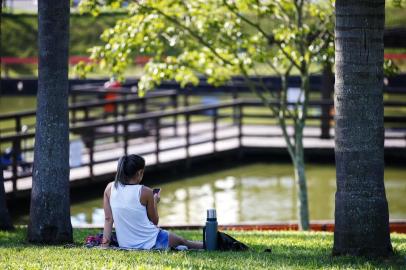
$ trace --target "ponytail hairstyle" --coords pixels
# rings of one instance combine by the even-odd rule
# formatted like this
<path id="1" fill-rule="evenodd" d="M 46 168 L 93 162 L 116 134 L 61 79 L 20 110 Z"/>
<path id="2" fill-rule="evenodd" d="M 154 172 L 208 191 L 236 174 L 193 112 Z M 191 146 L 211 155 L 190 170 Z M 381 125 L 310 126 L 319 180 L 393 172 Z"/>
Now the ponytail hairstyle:
<path id="1" fill-rule="evenodd" d="M 118 184 L 125 185 L 130 181 L 130 179 L 134 177 L 138 171 L 144 169 L 145 165 L 145 161 L 143 157 L 136 155 L 132 155 L 124 156 L 119 159 L 118 164 L 117 171 L 114 184 L 117 189 L 118 185 Z"/>

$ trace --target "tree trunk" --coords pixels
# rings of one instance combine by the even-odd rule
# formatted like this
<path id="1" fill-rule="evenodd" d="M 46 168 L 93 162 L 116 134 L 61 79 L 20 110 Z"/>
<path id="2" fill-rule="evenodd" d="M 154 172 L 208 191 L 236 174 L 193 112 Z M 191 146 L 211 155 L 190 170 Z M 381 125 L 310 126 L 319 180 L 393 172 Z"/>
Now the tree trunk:
<path id="1" fill-rule="evenodd" d="M 0 230 L 13 230 L 14 228 L 8 211 L 6 203 L 6 197 L 4 185 L 3 168 L 2 169 L 0 165 Z"/>
<path id="2" fill-rule="evenodd" d="M 331 96 L 334 90 L 334 75 L 332 71 L 332 67 L 330 63 L 328 62 L 323 65 L 322 77 L 321 82 L 321 91 L 322 99 L 325 100 L 331 100 Z M 331 129 L 330 120 L 330 114 L 331 106 L 322 106 L 321 111 L 322 118 L 321 121 L 321 136 L 319 136 L 323 139 L 327 139 L 331 138 L 330 133 L 330 127 Z"/>
<path id="3" fill-rule="evenodd" d="M 286 128 L 286 113 L 285 115 L 287 93 L 288 87 L 287 83 L 288 73 L 281 77 L 282 83 L 282 88 L 280 100 L 279 124 L 282 130 L 283 136 L 287 145 L 287 149 L 292 161 L 294 167 L 295 177 L 295 182 L 297 186 L 298 224 L 299 230 L 310 230 L 309 219 L 308 196 L 305 169 L 304 157 L 303 136 L 303 131 L 307 114 L 307 105 L 309 89 L 309 78 L 306 71 L 304 73 L 301 77 L 301 88 L 304 94 L 304 101 L 295 105 L 295 109 L 301 111 L 298 116 L 298 118 L 294 123 L 294 143 L 292 143 Z"/>
<path id="4" fill-rule="evenodd" d="M 299 230 L 305 230 L 305 231 L 310 229 L 309 215 L 308 198 L 306 176 L 305 169 L 303 145 L 302 139 L 303 141 L 302 131 L 298 130 L 299 127 L 295 127 L 295 148 L 292 152 L 288 151 L 290 155 L 294 169 L 295 179 L 295 183 L 298 188 L 297 191 L 297 200 L 298 212 L 297 216 L 298 222 L 298 226 Z"/>
<path id="5" fill-rule="evenodd" d="M 336 124 L 335 151 L 336 163 L 337 185 L 335 209 L 335 226 L 333 254 L 337 255 L 348 254 L 353 255 L 386 256 L 392 253 L 392 248 L 390 240 L 388 206 L 385 193 L 384 180 L 384 138 L 383 115 L 383 44 L 384 14 L 385 0 L 358 1 L 336 0 L 336 26 L 335 31 L 336 69 L 335 92 Z"/>
<path id="6" fill-rule="evenodd" d="M 68 56 L 69 26 L 69 0 L 56 1 L 48 0 L 43 0 L 38 3 L 39 66 L 38 77 L 37 112 L 32 191 L 31 195 L 30 218 L 28 230 L 28 238 L 29 242 L 54 244 L 72 242 L 72 228 L 70 218 L 69 183 L 69 138 L 68 105 Z"/>
<path id="7" fill-rule="evenodd" d="M 298 188 L 298 220 L 299 230 L 310 230 L 309 219 L 308 196 L 305 169 L 304 156 L 302 138 L 302 134 L 301 137 L 296 139 L 296 148 L 297 150 L 295 160 L 293 163 L 295 172 L 295 180 L 297 184 Z"/>
<path id="8" fill-rule="evenodd" d="M 299 230 L 310 230 L 309 219 L 309 215 L 308 198 L 306 176 L 305 171 L 304 154 L 303 137 L 303 133 L 307 116 L 307 105 L 308 107 L 310 89 L 309 82 L 309 75 L 306 66 L 302 63 L 301 80 L 301 87 L 304 98 L 297 106 L 298 114 L 298 119 L 295 125 L 295 159 L 294 163 L 295 167 L 295 177 L 299 188 L 298 191 L 299 213 Z"/>

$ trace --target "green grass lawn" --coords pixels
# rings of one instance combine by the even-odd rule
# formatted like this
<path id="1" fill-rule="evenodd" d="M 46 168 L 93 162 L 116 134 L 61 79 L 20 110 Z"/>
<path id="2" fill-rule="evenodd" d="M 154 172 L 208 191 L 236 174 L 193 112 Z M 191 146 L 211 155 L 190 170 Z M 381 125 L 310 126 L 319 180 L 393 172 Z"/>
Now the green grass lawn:
<path id="1" fill-rule="evenodd" d="M 252 247 L 250 252 L 175 252 L 171 251 L 165 252 L 124 251 L 89 249 L 82 247 L 83 239 L 89 234 L 95 234 L 99 230 L 74 230 L 74 247 L 52 246 L 36 246 L 25 243 L 26 229 L 19 229 L 14 232 L 0 232 L 0 269 L 7 269 L 217 269 L 338 269 L 406 269 L 406 235 L 392 234 L 392 242 L 396 255 L 390 259 L 382 260 L 374 260 L 365 258 L 343 257 L 331 257 L 331 251 L 333 240 L 333 233 L 276 232 L 229 232 L 232 236 Z M 201 240 L 201 231 L 178 231 L 177 233 L 190 239 Z M 272 248 L 272 253 L 261 252 L 266 248 Z"/>

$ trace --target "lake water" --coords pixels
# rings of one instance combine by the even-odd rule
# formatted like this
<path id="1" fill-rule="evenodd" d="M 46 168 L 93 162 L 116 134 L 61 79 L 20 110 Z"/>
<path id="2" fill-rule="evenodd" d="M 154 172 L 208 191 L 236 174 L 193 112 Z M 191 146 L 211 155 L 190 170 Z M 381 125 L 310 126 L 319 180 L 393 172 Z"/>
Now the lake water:
<path id="1" fill-rule="evenodd" d="M 0 114 L 11 113 L 12 113 L 29 110 L 34 110 L 36 107 L 36 97 L 34 96 L 1 96 L 0 94 Z"/>
<path id="2" fill-rule="evenodd" d="M 218 213 L 218 220 L 220 224 L 259 222 L 272 222 L 296 220 L 297 212 L 297 189 L 293 179 L 293 172 L 290 164 L 268 164 L 263 163 L 244 166 L 193 177 L 182 178 L 177 181 L 160 185 L 162 189 L 159 207 L 160 225 L 189 224 L 204 224 L 207 208 L 216 208 Z M 335 178 L 335 170 L 333 166 L 321 165 L 308 165 L 307 170 L 310 214 L 311 220 L 332 220 L 334 216 L 334 195 L 336 187 Z M 388 167 L 385 171 L 385 183 L 391 219 L 406 219 L 406 168 Z M 93 224 L 103 226 L 102 193 L 99 199 L 91 200 L 83 203 L 71 205 L 72 225 Z"/>

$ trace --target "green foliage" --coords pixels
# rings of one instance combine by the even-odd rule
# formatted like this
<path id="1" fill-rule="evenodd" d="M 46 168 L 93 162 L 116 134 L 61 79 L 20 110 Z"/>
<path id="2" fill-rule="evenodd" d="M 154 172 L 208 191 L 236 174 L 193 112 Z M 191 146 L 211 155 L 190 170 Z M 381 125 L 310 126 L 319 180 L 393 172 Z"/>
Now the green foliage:
<path id="1" fill-rule="evenodd" d="M 255 65 L 260 64 L 267 65 L 269 69 L 283 71 L 292 65 L 304 73 L 312 63 L 331 60 L 332 34 L 332 10 L 331 3 L 310 2 L 306 1 L 299 5 L 299 1 L 231 1 L 214 0 L 208 1 L 156 1 L 150 0 L 130 3 L 128 7 L 129 16 L 121 20 L 112 28 L 106 30 L 101 37 L 105 45 L 93 47 L 91 56 L 99 65 L 108 69 L 113 76 L 120 78 L 130 62 L 127 60 L 138 54 L 151 55 L 152 59 L 145 68 L 139 87 L 142 92 L 151 89 L 165 79 L 174 79 L 184 86 L 189 83 L 196 84 L 200 75 L 206 76 L 211 84 L 217 86 L 223 84 L 236 74 L 255 74 Z M 94 8 L 95 0 L 83 0 L 81 5 L 91 12 Z M 87 72 L 83 69 L 77 69 L 83 75 Z M 267 28 L 270 21 L 274 27 Z"/>
<path id="2" fill-rule="evenodd" d="M 401 8 L 404 6 L 405 0 L 391 0 L 391 3 L 394 7 Z"/>
<path id="3" fill-rule="evenodd" d="M 79 4 L 78 8 L 80 13 L 90 12 L 93 16 L 97 16 L 103 11 L 108 11 L 116 9 L 119 9 L 123 4 L 124 0 L 89 0 L 85 1 L 81 1 Z"/>
<path id="4" fill-rule="evenodd" d="M 405 27 L 406 23 L 406 9 L 405 2 L 406 0 L 403 1 L 403 5 L 402 7 L 398 7 L 388 6 L 385 8 L 385 27 L 388 28 L 401 27 Z"/>
<path id="5" fill-rule="evenodd" d="M 3 11 L 1 14 L 0 34 L 1 49 L 0 53 L 2 57 L 6 56 L 21 57 L 33 57 L 38 55 L 37 48 L 37 15 L 28 13 L 8 13 Z M 116 21 L 126 17 L 128 13 L 123 7 L 119 8 L 114 8 L 114 10 L 103 8 L 103 4 L 99 3 L 99 12 L 97 17 L 87 14 L 72 13 L 70 24 L 70 55 L 88 55 L 88 49 L 93 46 L 104 44 L 100 37 L 101 33 L 106 29 L 114 26 Z M 386 27 L 403 27 L 406 23 L 406 18 L 404 4 L 403 0 L 403 8 L 394 8 L 390 0 L 386 9 Z M 9 66 L 9 69 L 19 74 L 25 74 L 32 73 L 35 66 L 19 66 Z M 276 25 L 263 16 L 261 20 L 264 29 L 272 29 Z M 266 63 L 265 65 L 260 65 L 261 68 L 260 73 L 275 73 L 269 70 L 269 66 Z M 242 29 L 250 33 L 256 32 L 253 28 L 245 24 Z M 405 70 L 404 64 L 401 68 L 402 72 Z M 315 66 L 312 70 L 317 70 L 319 66 Z M 334 50 L 330 46 L 328 50 Z M 249 18 L 253 17 L 248 14 Z M 175 48 L 170 47 L 173 51 Z M 174 52 L 169 53 L 174 55 Z"/>
<path id="6" fill-rule="evenodd" d="M 0 37 L 1 45 L 1 56 L 24 57 L 34 57 L 38 55 L 37 38 L 38 28 L 37 15 L 25 13 L 19 14 L 5 13 L 1 13 L 1 33 Z M 97 18 L 86 14 L 82 15 L 76 13 L 72 13 L 70 19 L 70 55 L 87 55 L 89 47 L 101 44 L 100 36 L 104 29 L 114 26 L 116 21 L 126 16 L 126 12 L 121 11 L 119 12 L 102 12 Z"/>
<path id="7" fill-rule="evenodd" d="M 1 13 L 1 26 L 0 24 L 1 32 L 0 38 L 1 46 L 1 56 L 30 57 L 38 55 L 37 39 L 38 25 L 37 20 L 37 16 L 33 14 L 16 15 L 5 13 Z"/>
<path id="8" fill-rule="evenodd" d="M 387 58 L 384 62 L 384 73 L 385 77 L 390 77 L 395 75 L 399 73 L 399 68 L 392 60 L 388 59 Z"/>
<path id="9" fill-rule="evenodd" d="M 19 229 L 14 232 L 0 232 L 0 257 L 2 269 L 136 269 L 251 269 L 389 269 L 403 269 L 406 265 L 404 258 L 406 254 L 406 236 L 401 234 L 392 234 L 391 238 L 397 255 L 385 260 L 370 260 L 366 258 L 358 258 L 346 256 L 342 257 L 332 257 L 330 251 L 333 239 L 333 233 L 328 233 L 268 232 L 240 232 L 232 231 L 228 232 L 234 237 L 250 246 L 252 250 L 248 252 L 153 252 L 134 251 L 132 252 L 82 248 L 84 239 L 87 235 L 96 233 L 100 230 L 74 229 L 74 247 L 52 246 L 36 246 L 25 243 L 26 229 Z M 176 231 L 181 235 L 190 239 L 201 240 L 201 231 Z M 266 248 L 272 248 L 272 253 L 261 252 Z"/>

